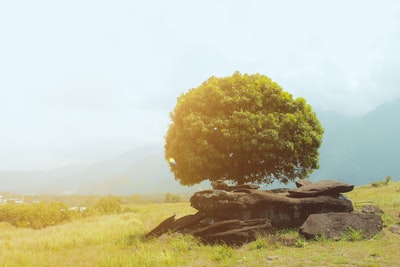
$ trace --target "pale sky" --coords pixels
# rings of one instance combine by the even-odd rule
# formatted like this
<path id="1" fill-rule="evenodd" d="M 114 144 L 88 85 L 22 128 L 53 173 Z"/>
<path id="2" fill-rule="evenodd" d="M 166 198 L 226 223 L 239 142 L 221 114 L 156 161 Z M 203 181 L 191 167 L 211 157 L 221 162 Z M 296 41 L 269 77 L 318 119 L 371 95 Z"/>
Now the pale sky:
<path id="1" fill-rule="evenodd" d="M 317 110 L 331 110 L 343 115 L 358 116 L 400 96 L 400 1 L 392 0 L 276 1 L 256 0 L 166 0 L 162 1 L 82 0 L 55 1 L 51 0 L 0 1 L 0 170 L 25 170 L 48 169 L 83 163 L 88 164 L 100 161 L 150 143 L 162 145 L 169 122 L 169 115 L 176 103 L 176 99 L 181 93 L 198 86 L 210 76 L 227 76 L 237 70 L 243 73 L 261 73 L 267 75 L 296 97 L 301 96 Z"/>

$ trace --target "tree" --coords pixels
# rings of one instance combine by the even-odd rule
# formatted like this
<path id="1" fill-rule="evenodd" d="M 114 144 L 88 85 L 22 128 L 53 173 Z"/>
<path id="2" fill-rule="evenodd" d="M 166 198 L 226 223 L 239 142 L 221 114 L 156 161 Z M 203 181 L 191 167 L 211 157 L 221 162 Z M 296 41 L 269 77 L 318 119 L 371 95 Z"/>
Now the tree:
<path id="1" fill-rule="evenodd" d="M 165 150 L 165 155 L 170 164 L 170 168 L 177 180 L 184 185 L 192 185 L 207 180 L 213 181 L 221 179 L 239 184 L 248 183 L 271 183 L 275 180 L 285 183 L 292 181 L 296 178 L 307 178 L 318 166 L 318 149 L 322 141 L 323 129 L 311 107 L 303 98 L 293 99 L 292 95 L 285 91 L 276 83 L 266 76 L 258 74 L 250 75 L 236 72 L 231 76 L 219 78 L 213 76 L 198 87 L 181 94 L 173 111 L 170 115 L 172 122 L 169 126 L 166 137 Z"/>

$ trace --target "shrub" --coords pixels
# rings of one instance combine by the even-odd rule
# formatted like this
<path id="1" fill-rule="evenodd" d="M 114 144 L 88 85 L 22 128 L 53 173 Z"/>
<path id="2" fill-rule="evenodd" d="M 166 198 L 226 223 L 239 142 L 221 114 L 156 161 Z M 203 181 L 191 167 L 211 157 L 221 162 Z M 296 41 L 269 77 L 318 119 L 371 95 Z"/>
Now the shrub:
<path id="1" fill-rule="evenodd" d="M 164 202 L 171 203 L 182 202 L 183 200 L 181 196 L 170 193 L 168 193 L 165 195 Z"/>
<path id="2" fill-rule="evenodd" d="M 295 244 L 295 247 L 299 248 L 303 248 L 306 247 L 307 243 L 308 244 L 306 240 L 301 238 L 297 239 L 297 240 Z"/>
<path id="3" fill-rule="evenodd" d="M 94 209 L 101 213 L 106 214 L 117 213 L 121 213 L 122 211 L 121 202 L 121 198 L 116 196 L 106 196 L 108 197 L 103 197 L 98 200 L 94 206 Z"/>
<path id="4" fill-rule="evenodd" d="M 213 247 L 213 253 L 212 257 L 213 261 L 220 262 L 221 262 L 225 261 L 233 256 L 233 248 L 226 245 L 218 245 Z"/>
<path id="5" fill-rule="evenodd" d="M 17 204 L 13 203 L 0 206 L 0 221 L 7 222 L 14 226 L 21 227 L 27 227 L 37 229 L 49 226 L 56 225 L 68 221 L 72 220 L 77 215 L 73 212 L 68 210 L 68 207 L 64 203 L 58 202 L 53 202 L 48 204 L 44 203 L 26 204 L 28 203 L 21 204 Z"/>
<path id="6" fill-rule="evenodd" d="M 264 238 L 260 236 L 261 237 L 258 237 L 255 241 L 250 244 L 250 248 L 253 249 L 259 250 L 260 249 L 264 249 L 268 247 L 268 243 L 265 238 Z"/>
<path id="7" fill-rule="evenodd" d="M 363 230 L 349 228 L 344 234 L 342 238 L 343 240 L 350 241 L 359 241 L 363 239 L 364 239 L 364 235 L 362 231 Z"/>

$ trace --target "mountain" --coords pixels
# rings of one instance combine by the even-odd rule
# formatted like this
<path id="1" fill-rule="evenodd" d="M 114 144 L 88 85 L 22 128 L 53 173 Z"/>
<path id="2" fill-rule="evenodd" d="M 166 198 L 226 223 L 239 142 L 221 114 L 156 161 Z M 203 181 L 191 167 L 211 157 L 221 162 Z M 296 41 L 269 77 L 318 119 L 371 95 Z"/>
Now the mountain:
<path id="1" fill-rule="evenodd" d="M 53 194 L 70 193 L 93 194 L 116 194 L 120 195 L 160 193 L 170 192 L 175 193 L 196 191 L 199 187 L 208 188 L 210 183 L 206 182 L 200 186 L 188 187 L 181 186 L 174 178 L 165 159 L 162 145 L 153 145 L 138 148 L 111 159 L 88 166 L 70 166 L 49 171 L 18 172 L 14 171 L 0 171 L 0 192 L 29 193 L 49 193 Z M 356 118 L 346 118 L 331 112 L 318 111 L 317 115 L 325 130 L 323 142 L 320 151 L 320 169 L 314 172 L 309 179 L 313 180 L 333 179 L 359 185 L 382 180 L 389 176 L 396 180 L 400 177 L 399 159 L 400 151 L 400 126 L 398 122 L 400 111 L 400 98 L 392 102 L 384 104 L 362 117 Z M 282 186 L 278 184 L 273 187 Z"/>
<path id="2" fill-rule="evenodd" d="M 89 166 L 73 166 L 47 171 L 18 172 L 14 171 L 0 171 L 0 192 L 31 193 L 68 194 L 76 193 L 85 194 L 111 194 L 126 195 L 138 193 L 139 194 L 152 194 L 170 192 L 180 192 L 193 191 L 194 189 L 182 186 L 175 180 L 163 155 L 163 146 L 147 146 L 133 150 L 109 160 Z"/>
<path id="3" fill-rule="evenodd" d="M 400 98 L 392 102 L 387 103 L 359 118 L 346 118 L 330 113 L 316 113 L 325 129 L 323 143 L 320 149 L 320 169 L 313 174 L 311 178 L 315 180 L 328 179 L 340 180 L 349 182 L 359 185 L 375 181 L 384 180 L 388 175 L 397 180 L 400 176 L 399 160 L 400 150 L 400 126 L 398 123 L 400 111 Z"/>

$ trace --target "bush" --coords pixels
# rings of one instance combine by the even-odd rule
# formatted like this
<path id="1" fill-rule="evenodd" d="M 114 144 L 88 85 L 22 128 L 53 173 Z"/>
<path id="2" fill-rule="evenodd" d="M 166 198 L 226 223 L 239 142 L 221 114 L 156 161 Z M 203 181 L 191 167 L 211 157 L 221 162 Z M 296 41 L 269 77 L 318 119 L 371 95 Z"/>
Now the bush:
<path id="1" fill-rule="evenodd" d="M 212 257 L 213 261 L 218 262 L 223 262 L 233 257 L 233 248 L 226 245 L 218 245 L 213 247 L 213 253 Z"/>
<path id="2" fill-rule="evenodd" d="M 182 202 L 183 200 L 181 196 L 169 193 L 168 193 L 165 195 L 164 202 L 171 203 Z"/>
<path id="3" fill-rule="evenodd" d="M 59 224 L 64 222 L 69 221 L 76 217 L 75 212 L 69 211 L 67 206 L 63 203 L 59 202 L 53 202 L 49 204 L 44 203 L 26 204 L 17 204 L 13 203 L 0 206 L 0 221 L 9 223 L 12 225 L 19 227 L 27 227 L 37 229 Z"/>
<path id="4" fill-rule="evenodd" d="M 108 197 L 104 197 L 100 198 L 94 206 L 94 209 L 101 213 L 106 214 L 117 213 L 121 213 L 122 211 L 121 202 L 121 198 L 116 196 L 106 196 Z"/>
<path id="5" fill-rule="evenodd" d="M 259 249 L 264 249 L 268 247 L 268 243 L 265 238 L 264 238 L 260 236 L 261 237 L 258 237 L 255 241 L 250 244 L 250 248 L 252 249 L 261 250 Z"/>

